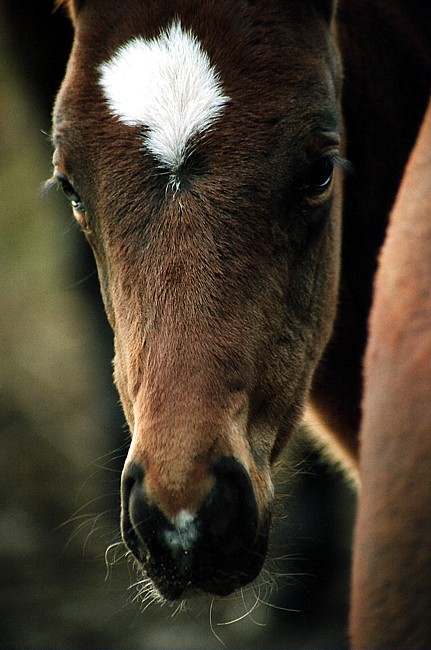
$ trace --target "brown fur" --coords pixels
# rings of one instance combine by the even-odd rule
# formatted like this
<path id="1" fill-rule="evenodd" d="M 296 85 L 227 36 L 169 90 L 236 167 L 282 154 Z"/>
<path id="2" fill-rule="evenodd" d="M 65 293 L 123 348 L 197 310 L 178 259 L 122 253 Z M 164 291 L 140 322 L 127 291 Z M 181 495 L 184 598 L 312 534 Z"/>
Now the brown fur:
<path id="1" fill-rule="evenodd" d="M 392 214 L 387 237 L 380 259 L 370 323 L 370 338 L 366 354 L 364 412 L 362 428 L 361 474 L 363 483 L 356 529 L 351 624 L 353 647 L 358 648 L 431 648 L 431 394 L 431 285 L 430 280 L 431 258 L 431 103 L 411 158 Z"/>

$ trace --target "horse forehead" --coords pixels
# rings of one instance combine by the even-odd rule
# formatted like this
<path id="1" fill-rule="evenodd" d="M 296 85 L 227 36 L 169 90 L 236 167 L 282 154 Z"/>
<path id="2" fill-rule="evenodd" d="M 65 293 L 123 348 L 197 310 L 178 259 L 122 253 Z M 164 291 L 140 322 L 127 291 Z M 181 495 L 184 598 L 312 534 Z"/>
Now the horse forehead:
<path id="1" fill-rule="evenodd" d="M 230 99 L 224 91 L 219 73 L 212 64 L 209 56 L 192 31 L 184 29 L 178 20 L 152 39 L 134 38 L 121 45 L 110 59 L 99 66 L 99 82 L 111 114 L 126 126 L 144 127 L 143 144 L 163 166 L 173 171 L 177 170 L 185 160 L 193 138 L 207 130 L 220 116 Z"/>

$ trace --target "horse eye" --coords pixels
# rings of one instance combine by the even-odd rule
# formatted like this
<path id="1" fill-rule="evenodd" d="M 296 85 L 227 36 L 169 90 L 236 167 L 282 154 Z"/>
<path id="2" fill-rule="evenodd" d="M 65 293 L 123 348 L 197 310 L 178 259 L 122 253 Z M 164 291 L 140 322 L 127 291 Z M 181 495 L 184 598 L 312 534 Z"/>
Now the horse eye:
<path id="1" fill-rule="evenodd" d="M 73 209 L 78 212 L 84 212 L 85 210 L 84 205 L 80 197 L 72 185 L 66 177 L 62 175 L 56 175 L 56 179 L 60 186 L 65 196 L 70 203 Z"/>
<path id="2" fill-rule="evenodd" d="M 311 167 L 305 180 L 303 188 L 308 197 L 317 199 L 323 195 L 330 187 L 332 183 L 335 164 L 333 159 L 330 155 L 325 155 L 318 159 Z"/>

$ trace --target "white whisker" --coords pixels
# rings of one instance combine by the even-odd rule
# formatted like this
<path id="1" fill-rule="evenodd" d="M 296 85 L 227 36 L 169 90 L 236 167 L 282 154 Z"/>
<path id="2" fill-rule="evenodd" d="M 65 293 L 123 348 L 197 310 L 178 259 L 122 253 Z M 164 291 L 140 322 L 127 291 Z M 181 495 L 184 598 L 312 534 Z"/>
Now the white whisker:
<path id="1" fill-rule="evenodd" d="M 172 613 L 171 618 L 175 618 L 179 613 L 187 611 L 186 610 L 186 606 L 187 602 L 185 599 L 181 601 L 180 602 Z"/>
<path id="2" fill-rule="evenodd" d="M 126 557 L 128 553 L 122 541 L 110 544 L 106 549 L 104 555 L 106 570 L 105 581 L 108 579 L 110 570 L 112 567 Z M 110 560 L 109 557 L 113 550 L 113 560 Z M 121 548 L 121 553 L 118 558 L 118 553 Z"/>
<path id="3" fill-rule="evenodd" d="M 218 641 L 222 646 L 226 648 L 226 645 L 218 635 L 215 631 L 214 627 L 213 618 L 213 610 L 215 599 L 214 597 L 213 597 L 210 604 L 209 613 L 209 622 L 211 631 L 213 635 Z"/>
<path id="4" fill-rule="evenodd" d="M 280 611 L 296 613 L 301 613 L 301 610 L 297 609 L 280 606 L 274 604 L 263 600 L 261 600 L 261 604 L 262 604 L 272 609 L 278 610 Z"/>

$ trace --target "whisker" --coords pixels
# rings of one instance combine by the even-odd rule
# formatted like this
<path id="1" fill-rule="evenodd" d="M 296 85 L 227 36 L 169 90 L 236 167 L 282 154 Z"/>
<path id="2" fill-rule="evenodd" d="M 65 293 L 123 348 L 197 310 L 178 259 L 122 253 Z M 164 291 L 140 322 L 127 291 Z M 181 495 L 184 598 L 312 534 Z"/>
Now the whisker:
<path id="1" fill-rule="evenodd" d="M 121 541 L 110 544 L 106 549 L 104 556 L 105 563 L 106 569 L 105 581 L 108 579 L 111 568 L 125 558 L 129 552 Z M 114 550 L 114 556 L 113 561 L 109 560 L 109 554 Z M 121 553 L 118 558 L 118 553 L 121 548 Z"/>
<path id="2" fill-rule="evenodd" d="M 102 525 L 97 526 L 97 525 L 100 520 L 106 513 L 100 513 L 93 519 L 91 524 L 91 528 L 88 534 L 87 534 L 83 544 L 83 552 L 84 554 L 87 549 L 87 547 L 90 539 L 93 534 L 101 530 L 103 530 L 104 526 Z"/>
<path id="3" fill-rule="evenodd" d="M 276 605 L 270 602 L 264 601 L 266 600 L 261 600 L 261 603 L 269 608 L 281 611 L 295 613 L 301 613 L 300 609 L 289 608 L 281 606 Z"/>
<path id="4" fill-rule="evenodd" d="M 184 599 L 180 601 L 180 602 L 175 609 L 171 616 L 171 618 L 175 618 L 178 614 L 186 611 L 186 609 L 187 601 Z"/>
<path id="5" fill-rule="evenodd" d="M 75 511 L 77 513 L 86 508 L 90 505 L 97 502 L 108 498 L 117 497 L 119 491 L 117 485 L 115 492 L 104 493 L 96 496 L 92 499 L 87 502 L 82 506 Z M 80 495 L 82 494 L 88 483 L 94 482 L 97 476 L 98 471 L 94 471 L 93 473 L 86 477 L 80 488 L 77 493 L 75 501 L 79 501 Z M 110 482 L 110 486 L 112 486 L 112 482 Z"/>
<path id="6" fill-rule="evenodd" d="M 86 517 L 86 520 L 81 522 L 70 535 L 65 545 L 66 550 L 69 546 L 79 535 L 85 528 L 90 526 L 92 527 L 90 531 L 86 537 L 83 546 L 83 553 L 86 549 L 87 543 L 89 538 L 95 531 L 95 524 L 99 517 L 104 515 L 106 513 L 101 513 L 101 515 L 97 515 L 93 514 L 87 516 L 83 515 L 83 517 Z"/>
<path id="7" fill-rule="evenodd" d="M 214 597 L 213 597 L 210 604 L 209 611 L 209 622 L 211 631 L 213 635 L 224 648 L 228 647 L 226 645 L 218 635 L 215 631 L 213 621 L 213 610 L 215 599 Z"/>
<path id="8" fill-rule="evenodd" d="M 249 610 L 245 601 L 244 592 L 241 588 L 241 595 L 244 608 L 246 610 L 245 613 L 238 617 L 229 621 L 222 622 L 218 622 L 216 626 L 224 626 L 231 625 L 240 621 L 250 616 L 251 620 L 256 623 L 251 616 L 252 612 L 259 606 L 259 601 L 257 597 L 253 606 Z"/>
<path id="9" fill-rule="evenodd" d="M 93 463 L 96 468 L 99 469 L 109 472 L 117 474 L 121 474 L 122 470 L 121 469 L 113 468 L 109 467 L 105 465 L 101 465 L 94 463 Z M 110 462 L 115 462 L 115 461 L 123 459 L 123 455 L 118 455 L 110 460 Z"/>
<path id="10" fill-rule="evenodd" d="M 83 513 L 82 511 L 92 505 L 105 499 L 113 497 L 117 497 L 118 493 L 116 492 L 96 496 L 77 509 L 69 518 L 54 528 L 52 532 L 56 532 L 60 530 L 66 526 L 75 522 L 84 517 L 88 518 L 93 517 L 100 513 Z M 105 509 L 104 514 L 106 514 L 109 512 L 114 512 L 115 508 Z"/>
<path id="11" fill-rule="evenodd" d="M 143 612 L 153 604 L 164 605 L 166 602 L 164 598 L 157 592 L 150 578 L 145 576 L 128 586 L 128 591 L 135 589 L 137 590 L 135 595 L 130 600 L 131 603 L 140 602 L 140 611 Z"/>
<path id="12" fill-rule="evenodd" d="M 71 291 L 85 284 L 86 282 L 97 274 L 97 270 L 95 269 L 89 273 L 83 277 L 82 277 L 78 280 L 72 283 L 65 286 L 64 289 L 66 291 Z"/>
<path id="13" fill-rule="evenodd" d="M 101 466 L 104 470 L 107 465 L 99 464 L 106 459 L 108 462 L 112 462 L 123 457 L 119 452 L 123 452 L 129 448 L 130 444 L 130 440 L 126 440 L 115 449 L 106 453 L 101 455 L 93 460 L 89 465 L 94 465 L 99 468 Z M 115 457 L 114 454 L 119 454 Z"/>
<path id="14" fill-rule="evenodd" d="M 154 604 L 163 605 L 164 603 L 164 601 L 160 602 L 159 599 L 160 598 L 156 595 L 154 595 L 152 600 L 149 601 L 145 606 L 146 607 L 141 607 L 141 613 L 144 613 L 148 608 Z"/>
<path id="15" fill-rule="evenodd" d="M 254 624 L 260 627 L 265 627 L 266 623 L 262 622 L 262 623 L 258 621 L 251 615 L 256 608 L 262 605 L 261 591 L 264 586 L 266 595 L 267 594 L 269 585 L 265 582 L 260 582 L 254 586 L 252 585 L 253 594 L 256 600 L 254 607 L 249 612 L 250 617 Z M 272 586 L 269 590 L 269 596 L 272 590 Z"/>

